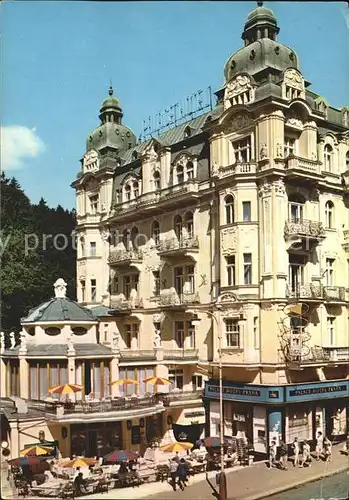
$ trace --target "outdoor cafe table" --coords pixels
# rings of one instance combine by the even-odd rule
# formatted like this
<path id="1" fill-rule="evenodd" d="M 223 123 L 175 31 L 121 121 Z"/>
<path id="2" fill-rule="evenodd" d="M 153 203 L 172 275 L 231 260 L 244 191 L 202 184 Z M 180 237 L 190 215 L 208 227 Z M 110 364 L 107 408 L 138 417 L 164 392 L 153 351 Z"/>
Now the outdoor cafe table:
<path id="1" fill-rule="evenodd" d="M 34 486 L 30 488 L 32 492 L 36 492 L 38 496 L 52 496 L 56 499 L 58 497 L 60 492 L 64 487 L 67 484 L 65 483 L 47 484 L 43 483 L 42 485 L 38 486 Z"/>

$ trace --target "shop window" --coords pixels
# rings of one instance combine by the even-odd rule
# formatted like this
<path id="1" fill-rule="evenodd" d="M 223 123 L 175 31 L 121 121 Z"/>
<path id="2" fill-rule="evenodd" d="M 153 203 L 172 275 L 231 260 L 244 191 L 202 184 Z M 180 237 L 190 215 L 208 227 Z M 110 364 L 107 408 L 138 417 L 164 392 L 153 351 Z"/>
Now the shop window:
<path id="1" fill-rule="evenodd" d="M 240 334 L 239 323 L 237 319 L 233 319 L 229 318 L 230 319 L 225 319 L 225 327 L 226 341 L 226 345 L 227 347 L 238 348 L 240 347 Z"/>
<path id="2" fill-rule="evenodd" d="M 293 442 L 295 437 L 297 437 L 299 441 L 312 438 L 312 429 L 310 424 L 309 426 L 309 417 L 308 419 L 309 412 L 308 408 L 304 406 L 298 409 L 291 408 L 289 412 L 288 423 L 288 437 L 287 442 Z"/>

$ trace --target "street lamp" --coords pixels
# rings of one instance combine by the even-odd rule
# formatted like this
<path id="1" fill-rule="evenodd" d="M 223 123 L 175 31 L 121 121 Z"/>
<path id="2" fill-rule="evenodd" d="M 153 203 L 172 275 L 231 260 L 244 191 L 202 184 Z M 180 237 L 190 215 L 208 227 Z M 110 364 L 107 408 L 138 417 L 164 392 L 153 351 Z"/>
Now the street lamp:
<path id="1" fill-rule="evenodd" d="M 220 324 L 214 312 L 206 311 L 204 312 L 213 319 L 217 325 L 218 339 L 219 368 L 219 397 L 220 419 L 220 466 L 219 489 L 219 500 L 227 500 L 227 485 L 226 476 L 224 468 L 224 426 L 223 403 L 223 381 L 222 358 L 222 332 L 220 328 Z M 191 321 L 194 326 L 198 326 L 201 320 L 197 316 L 195 312 L 192 313 L 195 314 L 195 318 Z M 216 310 L 221 310 L 221 305 L 218 303 L 216 303 Z M 216 301 L 219 302 L 219 299 Z"/>

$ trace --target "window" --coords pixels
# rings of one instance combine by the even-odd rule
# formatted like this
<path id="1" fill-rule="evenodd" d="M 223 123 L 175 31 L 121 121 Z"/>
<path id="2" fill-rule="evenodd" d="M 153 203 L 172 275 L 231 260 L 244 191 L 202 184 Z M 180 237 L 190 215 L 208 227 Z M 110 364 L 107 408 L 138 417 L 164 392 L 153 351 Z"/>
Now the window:
<path id="1" fill-rule="evenodd" d="M 177 267 L 174 269 L 175 287 L 177 294 L 181 295 L 183 292 L 184 279 L 183 274 L 183 268 L 181 267 Z"/>
<path id="2" fill-rule="evenodd" d="M 91 290 L 91 302 L 96 302 L 97 294 L 97 290 L 96 279 L 92 279 L 90 280 Z"/>
<path id="3" fill-rule="evenodd" d="M 184 170 L 182 165 L 178 165 L 177 168 L 177 183 L 179 184 L 184 182 Z"/>
<path id="4" fill-rule="evenodd" d="M 124 330 L 124 340 L 126 347 L 127 348 L 138 349 L 139 326 L 138 324 L 126 324 Z"/>
<path id="5" fill-rule="evenodd" d="M 333 202 L 329 201 L 327 201 L 325 205 L 325 219 L 326 227 L 329 228 L 333 228 L 333 210 L 334 206 Z"/>
<path id="6" fill-rule="evenodd" d="M 132 246 L 133 251 L 134 250 L 138 249 L 138 238 L 139 232 L 137 227 L 133 227 L 131 231 L 130 238 Z"/>
<path id="7" fill-rule="evenodd" d="M 131 290 L 131 276 L 124 276 L 123 279 L 123 293 L 125 297 L 128 300 L 130 298 Z"/>
<path id="8" fill-rule="evenodd" d="M 187 336 L 187 346 L 185 346 L 189 349 L 194 349 L 195 347 L 195 328 L 192 324 L 192 321 L 188 321 L 186 322 Z"/>
<path id="9" fill-rule="evenodd" d="M 84 302 L 85 302 L 86 285 L 86 284 L 85 280 L 81 280 L 80 282 L 81 288 L 81 301 Z"/>
<path id="10" fill-rule="evenodd" d="M 169 380 L 171 381 L 171 385 L 170 388 L 173 389 L 183 390 L 184 380 L 183 369 L 169 369 Z"/>
<path id="11" fill-rule="evenodd" d="M 235 278 L 235 256 L 229 256 L 227 257 L 226 258 L 226 262 L 227 282 L 227 286 L 235 286 L 236 283 Z"/>
<path id="12" fill-rule="evenodd" d="M 130 231 L 126 229 L 123 232 L 123 234 L 122 241 L 126 251 L 129 251 L 130 247 Z"/>
<path id="13" fill-rule="evenodd" d="M 295 154 L 295 140 L 294 138 L 285 136 L 284 143 L 284 157 L 286 158 L 290 156 Z"/>
<path id="14" fill-rule="evenodd" d="M 154 284 L 154 288 L 153 293 L 155 297 L 158 297 L 160 294 L 160 273 L 159 271 L 155 271 L 153 272 Z"/>
<path id="15" fill-rule="evenodd" d="M 175 234 L 178 240 L 180 241 L 182 238 L 183 229 L 183 225 L 181 216 L 177 215 L 174 220 L 174 228 Z"/>
<path id="16" fill-rule="evenodd" d="M 252 254 L 250 253 L 245 253 L 243 254 L 244 264 L 244 284 L 249 286 L 252 282 Z"/>
<path id="17" fill-rule="evenodd" d="M 225 322 L 226 339 L 226 343 L 227 347 L 232 347 L 239 348 L 240 346 L 240 339 L 239 324 L 237 319 L 226 319 Z"/>
<path id="18" fill-rule="evenodd" d="M 226 224 L 230 224 L 234 222 L 234 200 L 232 195 L 227 195 L 224 201 L 225 203 L 225 222 Z"/>
<path id="19" fill-rule="evenodd" d="M 193 179 L 194 177 L 194 166 L 192 162 L 190 161 L 188 161 L 186 165 L 186 174 L 187 180 Z"/>
<path id="20" fill-rule="evenodd" d="M 251 202 L 249 201 L 244 201 L 243 203 L 242 201 L 243 213 L 243 221 L 251 221 Z"/>
<path id="21" fill-rule="evenodd" d="M 335 317 L 328 317 L 327 319 L 327 323 L 328 341 L 330 346 L 334 345 L 335 343 Z"/>
<path id="22" fill-rule="evenodd" d="M 305 257 L 292 254 L 289 254 L 289 285 L 293 293 L 299 293 L 300 286 L 304 285 L 304 277 Z"/>
<path id="23" fill-rule="evenodd" d="M 119 278 L 118 276 L 114 276 L 113 281 L 113 292 L 114 294 L 118 294 L 120 293 L 119 288 Z"/>
<path id="24" fill-rule="evenodd" d="M 160 225 L 158 221 L 153 221 L 152 226 L 152 238 L 154 242 L 155 245 L 158 245 L 160 241 Z"/>
<path id="25" fill-rule="evenodd" d="M 248 137 L 246 138 L 232 143 L 235 157 L 235 162 L 233 163 L 239 162 L 248 163 L 251 159 L 251 139 L 252 138 Z"/>
<path id="26" fill-rule="evenodd" d="M 132 336 L 132 328 L 131 324 L 127 324 L 125 325 L 124 336 L 124 340 L 126 347 L 127 348 L 131 348 Z"/>
<path id="27" fill-rule="evenodd" d="M 109 326 L 108 324 L 104 324 L 104 332 L 103 339 L 104 337 L 104 342 L 108 342 L 109 340 Z"/>
<path id="28" fill-rule="evenodd" d="M 192 387 L 193 391 L 199 390 L 203 388 L 203 379 L 201 375 L 193 375 L 192 378 Z"/>
<path id="29" fill-rule="evenodd" d="M 90 213 L 92 214 L 96 214 L 98 211 L 99 196 L 97 195 L 93 195 L 92 197 L 91 195 L 89 199 L 90 203 Z"/>
<path id="30" fill-rule="evenodd" d="M 130 185 L 127 184 L 124 189 L 125 197 L 125 201 L 129 201 L 131 198 L 131 189 Z"/>
<path id="31" fill-rule="evenodd" d="M 194 233 L 193 214 L 190 212 L 186 214 L 185 220 L 186 236 L 189 238 L 193 238 L 194 234 Z"/>
<path id="32" fill-rule="evenodd" d="M 288 209 L 289 207 L 289 217 L 290 221 L 295 222 L 295 223 L 302 222 L 304 214 L 304 199 L 296 195 L 291 195 L 289 198 Z"/>
<path id="33" fill-rule="evenodd" d="M 195 291 L 195 267 L 193 266 L 186 266 L 185 273 L 186 271 L 187 294 L 188 293 L 194 293 Z"/>
<path id="34" fill-rule="evenodd" d="M 324 148 L 324 170 L 330 172 L 332 171 L 333 165 L 333 149 L 331 145 L 327 144 L 326 144 Z"/>
<path id="35" fill-rule="evenodd" d="M 161 180 L 160 173 L 159 171 L 155 171 L 153 176 L 154 190 L 156 191 L 161 189 Z"/>
<path id="36" fill-rule="evenodd" d="M 138 182 L 134 182 L 133 185 L 133 197 L 136 198 L 139 196 L 139 186 Z"/>
<path id="37" fill-rule="evenodd" d="M 326 261 L 326 285 L 329 286 L 333 286 L 334 284 L 334 264 L 335 260 L 333 259 L 327 258 Z"/>
<path id="38" fill-rule="evenodd" d="M 96 242 L 90 242 L 90 257 L 95 257 L 96 255 Z"/>
<path id="39" fill-rule="evenodd" d="M 176 347 L 183 349 L 184 349 L 185 336 L 184 323 L 183 321 L 176 321 L 175 324 L 175 336 L 174 340 L 175 340 Z"/>

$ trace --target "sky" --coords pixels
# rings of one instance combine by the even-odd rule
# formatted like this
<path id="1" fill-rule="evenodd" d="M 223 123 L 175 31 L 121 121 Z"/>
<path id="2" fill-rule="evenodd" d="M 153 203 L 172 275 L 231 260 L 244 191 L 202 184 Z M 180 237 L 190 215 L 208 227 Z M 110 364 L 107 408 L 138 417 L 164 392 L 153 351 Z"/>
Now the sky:
<path id="1" fill-rule="evenodd" d="M 114 95 L 120 99 L 124 114 L 123 122 L 139 136 L 143 120 L 168 106 L 184 99 L 195 91 L 211 86 L 214 91 L 222 87 L 224 66 L 227 59 L 242 46 L 241 34 L 248 13 L 257 6 L 255 2 L 199 2 L 152 2 L 14 1 L 6 0 L 0 4 L 1 54 L 1 167 L 8 176 L 15 176 L 33 203 L 43 197 L 52 208 L 60 204 L 69 210 L 75 206 L 74 190 L 70 186 L 80 168 L 80 160 L 85 151 L 86 138 L 99 124 L 98 114 L 101 102 L 107 95 L 111 79 L 114 89 Z M 312 83 L 311 89 L 324 96 L 332 106 L 339 108 L 349 104 L 349 11 L 346 2 L 265 2 L 265 6 L 273 9 L 280 28 L 278 40 L 294 49 L 299 57 L 301 70 L 305 78 Z"/>

